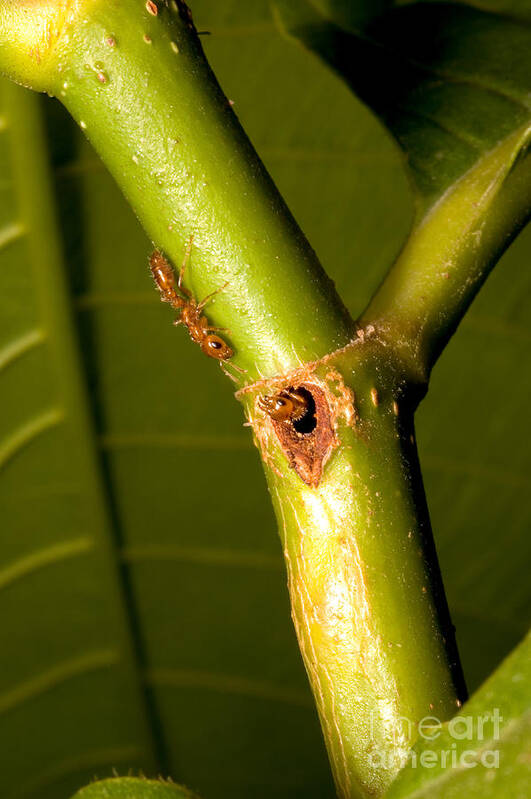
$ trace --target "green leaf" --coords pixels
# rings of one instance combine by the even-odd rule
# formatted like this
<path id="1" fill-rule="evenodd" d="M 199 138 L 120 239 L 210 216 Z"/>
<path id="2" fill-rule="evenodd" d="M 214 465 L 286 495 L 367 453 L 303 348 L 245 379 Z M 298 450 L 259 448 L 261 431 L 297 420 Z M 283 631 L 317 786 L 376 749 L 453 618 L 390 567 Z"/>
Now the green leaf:
<path id="1" fill-rule="evenodd" d="M 409 761 L 389 791 L 388 799 L 459 799 L 464 796 L 500 799 L 526 796 L 529 783 L 529 735 L 531 731 L 531 711 L 529 707 L 529 682 L 531 678 L 531 633 L 448 724 L 439 725 L 434 717 L 423 721 L 419 742 L 414 748 Z"/>
<path id="2" fill-rule="evenodd" d="M 378 113 L 397 139 L 405 153 L 422 209 L 429 207 L 486 153 L 519 128 L 530 122 L 529 92 L 531 85 L 531 28 L 509 19 L 462 6 L 443 3 L 414 5 L 391 10 L 365 28 L 351 32 L 332 22 L 306 0 L 274 0 L 280 21 L 289 33 L 318 54 L 338 72 L 361 98 Z"/>
<path id="3" fill-rule="evenodd" d="M 3 314 L 0 353 L 2 408 L 0 440 L 0 504 L 3 523 L 0 608 L 2 651 L 9 654 L 2 662 L 0 704 L 0 739 L 9 741 L 10 753 L 1 772 L 2 795 L 46 795 L 49 783 L 66 791 L 74 787 L 70 773 L 90 775 L 97 769 L 131 762 L 149 769 L 153 767 L 153 734 L 147 721 L 146 704 L 133 652 L 134 645 L 118 571 L 117 554 L 112 548 L 112 513 L 103 481 L 88 407 L 80 354 L 76 343 L 63 262 L 37 99 L 16 87 L 2 83 L 2 238 L 0 279 Z M 27 750 L 28 737 L 36 741 Z"/>
<path id="4" fill-rule="evenodd" d="M 393 0 L 310 0 L 312 6 L 328 20 L 348 29 L 358 29 L 366 24 L 373 19 L 378 17 L 385 9 L 393 5 Z"/>
<path id="5" fill-rule="evenodd" d="M 109 691 L 88 684 L 64 697 L 53 688 L 45 708 L 31 696 L 22 708 L 2 717 L 1 740 L 7 766 L 0 773 L 0 793 L 7 798 L 63 799 L 94 776 L 141 765 L 151 775 L 161 771 L 213 798 L 238 795 L 333 796 L 329 768 L 291 627 L 280 552 L 259 463 L 230 392 L 214 364 L 202 358 L 155 296 L 147 271 L 149 244 L 104 169 L 54 102 L 46 102 L 68 281 L 67 299 L 81 342 L 81 365 L 114 531 L 106 539 L 128 578 L 130 627 L 137 630 L 140 654 L 137 661 L 153 702 L 153 727 L 167 752 L 155 770 L 149 769 L 149 746 L 139 732 L 141 754 L 107 751 L 109 764 L 98 761 L 94 743 L 113 733 L 119 749 L 135 728 L 129 716 L 140 703 L 119 676 Z M 418 439 L 441 564 L 470 687 L 477 686 L 521 636 L 528 607 L 527 574 L 531 512 L 528 487 L 531 462 L 527 433 L 529 356 L 530 230 L 507 253 L 434 371 L 431 394 L 419 413 Z M 265 3 L 195 1 L 194 12 L 199 29 L 212 31 L 203 40 L 213 67 L 282 192 L 354 312 L 361 311 L 405 239 L 413 208 L 397 151 L 375 120 L 328 69 L 278 36 Z M 78 640 L 115 640 L 114 616 L 119 582 L 85 559 L 77 571 L 41 570 L 39 586 L 21 582 L 18 595 L 0 594 L 1 621 L 5 634 L 1 672 L 2 693 L 38 671 L 46 654 Z M 58 466 L 57 447 L 39 450 L 37 440 L 2 470 L 2 561 L 7 567 L 17 555 L 10 547 L 27 547 L 69 527 L 64 502 L 59 503 L 61 518 L 46 515 Z M 32 306 L 30 282 L 0 298 L 13 335 L 23 330 Z M 36 357 L 26 370 L 11 402 L 15 407 L 45 382 L 46 362 Z M 15 262 L 17 279 L 29 274 L 30 262 L 12 249 L 3 251 L 3 264 Z M 69 588 L 87 587 L 89 601 Z M 48 611 L 54 593 L 63 597 Z M 90 636 L 81 620 L 94 625 Z M 2 385 L 2 406 L 9 391 Z M 94 708 L 104 715 L 86 716 Z"/>
<path id="6" fill-rule="evenodd" d="M 454 0 L 456 2 L 482 10 L 501 14 L 516 19 L 531 20 L 531 11 L 528 0 Z M 395 6 L 408 5 L 417 2 L 424 2 L 428 3 L 437 2 L 440 0 L 395 0 Z"/>
<path id="7" fill-rule="evenodd" d="M 358 29 L 369 21 L 380 15 L 385 9 L 393 6 L 397 7 L 422 3 L 437 3 L 441 0 L 307 0 L 327 18 L 345 28 Z M 481 10 L 497 13 L 515 19 L 531 20 L 531 11 L 528 0 L 454 0 L 454 2 Z"/>
<path id="8" fill-rule="evenodd" d="M 72 799 L 194 799 L 195 795 L 183 787 L 170 783 L 139 778 L 121 777 L 104 780 L 94 783 L 80 790 Z"/>

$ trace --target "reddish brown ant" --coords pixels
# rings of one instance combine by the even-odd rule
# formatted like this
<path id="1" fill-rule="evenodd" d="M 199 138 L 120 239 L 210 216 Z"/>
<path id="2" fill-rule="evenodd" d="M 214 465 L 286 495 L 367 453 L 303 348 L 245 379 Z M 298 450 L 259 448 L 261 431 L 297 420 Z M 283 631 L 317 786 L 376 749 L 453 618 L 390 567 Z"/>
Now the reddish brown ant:
<path id="1" fill-rule="evenodd" d="M 266 395 L 259 398 L 258 403 L 260 409 L 267 413 L 274 421 L 286 421 L 295 422 L 301 419 L 308 412 L 308 399 L 301 393 L 294 389 L 282 390 L 273 395 Z"/>
<path id="2" fill-rule="evenodd" d="M 228 332 L 226 328 L 211 326 L 202 311 L 206 304 L 217 294 L 225 288 L 227 284 L 206 296 L 200 303 L 196 302 L 191 292 L 182 285 L 182 280 L 190 254 L 193 240 L 193 235 L 189 241 L 177 283 L 175 281 L 175 274 L 173 268 L 160 251 L 154 251 L 150 257 L 150 269 L 155 283 L 160 292 L 162 301 L 170 304 L 172 308 L 180 311 L 180 317 L 174 321 L 174 325 L 185 324 L 192 340 L 200 346 L 203 353 L 217 360 L 225 374 L 235 381 L 235 378 L 226 370 L 224 365 L 234 354 L 233 349 L 219 336 L 212 331 Z M 246 371 L 231 363 L 232 367 L 239 372 Z"/>

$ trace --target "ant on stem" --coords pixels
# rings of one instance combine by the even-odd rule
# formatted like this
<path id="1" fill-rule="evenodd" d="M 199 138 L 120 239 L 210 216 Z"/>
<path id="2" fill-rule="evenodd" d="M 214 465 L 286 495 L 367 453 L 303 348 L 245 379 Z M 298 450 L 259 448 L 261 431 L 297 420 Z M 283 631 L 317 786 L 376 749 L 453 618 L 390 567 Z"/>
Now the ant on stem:
<path id="1" fill-rule="evenodd" d="M 175 325 L 184 324 L 187 328 L 191 339 L 200 346 L 203 353 L 217 360 L 222 370 L 227 376 L 236 381 L 235 377 L 226 370 L 225 365 L 232 357 L 235 352 L 223 339 L 214 332 L 231 332 L 224 328 L 216 327 L 209 324 L 207 319 L 202 313 L 203 309 L 212 298 L 226 287 L 227 283 L 207 296 L 198 304 L 194 298 L 191 292 L 182 285 L 183 276 L 190 256 L 193 239 L 193 234 L 189 240 L 177 282 L 173 268 L 160 251 L 156 250 L 151 255 L 149 260 L 151 273 L 155 283 L 161 295 L 161 301 L 169 303 L 173 309 L 180 310 L 180 317 L 174 321 Z M 232 363 L 230 365 L 238 372 L 242 373 L 246 371 Z"/>

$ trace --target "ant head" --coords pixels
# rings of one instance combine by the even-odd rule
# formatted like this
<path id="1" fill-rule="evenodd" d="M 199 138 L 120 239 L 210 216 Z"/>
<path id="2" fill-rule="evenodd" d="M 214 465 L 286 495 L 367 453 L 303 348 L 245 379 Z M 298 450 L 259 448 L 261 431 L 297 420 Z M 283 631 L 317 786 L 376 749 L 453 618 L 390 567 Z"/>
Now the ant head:
<path id="1" fill-rule="evenodd" d="M 293 402 L 286 392 L 279 392 L 278 394 L 272 395 L 265 395 L 260 398 L 258 402 L 260 408 L 276 421 L 285 421 L 291 419 L 294 408 Z"/>
<path id="2" fill-rule="evenodd" d="M 290 422 L 295 425 L 295 429 L 299 432 L 306 432 L 297 428 L 297 423 L 304 419 L 308 414 L 312 419 L 315 410 L 315 406 L 311 395 L 305 388 L 286 388 L 272 395 L 265 395 L 259 398 L 258 403 L 260 409 L 269 415 L 274 421 L 281 422 Z"/>
<path id="3" fill-rule="evenodd" d="M 202 351 L 207 355 L 220 361 L 225 361 L 229 359 L 233 356 L 233 350 L 218 336 L 211 334 L 206 336 L 201 345 Z"/>

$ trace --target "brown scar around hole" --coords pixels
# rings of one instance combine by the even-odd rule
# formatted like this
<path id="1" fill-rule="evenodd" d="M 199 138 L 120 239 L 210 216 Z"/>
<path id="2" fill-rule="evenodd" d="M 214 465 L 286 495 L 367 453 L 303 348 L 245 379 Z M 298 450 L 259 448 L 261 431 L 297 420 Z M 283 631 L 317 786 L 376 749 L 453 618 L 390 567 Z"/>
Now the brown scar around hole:
<path id="1" fill-rule="evenodd" d="M 317 488 L 321 479 L 324 466 L 338 442 L 333 428 L 331 411 L 324 390 L 314 383 L 303 383 L 295 386 L 287 386 L 287 390 L 301 392 L 307 400 L 308 408 L 303 418 L 296 421 L 285 420 L 279 422 L 270 417 L 270 422 L 290 465 L 307 485 Z"/>

